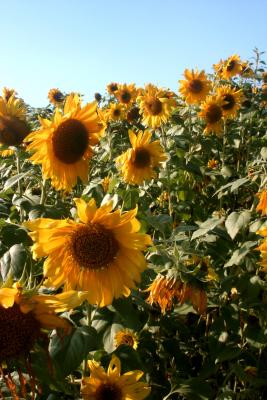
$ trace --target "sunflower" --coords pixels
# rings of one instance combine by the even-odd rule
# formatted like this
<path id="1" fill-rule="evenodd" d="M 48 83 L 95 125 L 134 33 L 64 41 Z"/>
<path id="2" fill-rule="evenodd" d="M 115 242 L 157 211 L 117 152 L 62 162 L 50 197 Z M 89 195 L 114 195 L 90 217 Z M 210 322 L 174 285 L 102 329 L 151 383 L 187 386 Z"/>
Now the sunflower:
<path id="1" fill-rule="evenodd" d="M 204 128 L 204 133 L 208 134 L 211 132 L 218 134 L 222 133 L 223 127 L 223 110 L 222 108 L 223 102 L 222 98 L 217 95 L 213 95 L 215 96 L 207 96 L 206 100 L 202 103 L 201 107 L 201 111 L 197 114 L 202 118 L 205 119 L 205 120 L 207 124 L 205 130 Z"/>
<path id="2" fill-rule="evenodd" d="M 238 109 L 239 110 L 240 109 L 243 96 L 242 94 L 242 90 L 237 90 L 227 85 L 223 85 L 223 86 L 217 88 L 217 94 L 222 100 L 223 101 L 222 108 L 223 117 L 226 118 L 232 119 L 236 117 Z"/>
<path id="3" fill-rule="evenodd" d="M 118 90 L 114 93 L 118 101 L 122 104 L 128 107 L 129 106 L 133 104 L 136 100 L 136 99 L 138 92 L 135 86 L 135 84 L 131 83 L 133 84 L 122 84 L 118 85 Z"/>
<path id="4" fill-rule="evenodd" d="M 259 198 L 259 202 L 257 206 L 256 211 L 261 212 L 263 216 L 264 215 L 267 215 L 267 189 L 264 190 L 256 194 Z"/>
<path id="5" fill-rule="evenodd" d="M 186 80 L 180 80 L 180 88 L 179 90 L 181 94 L 185 99 L 186 103 L 191 104 L 197 104 L 204 100 L 208 94 L 211 88 L 211 82 L 207 78 L 203 69 L 200 73 L 196 68 L 196 71 L 192 70 L 193 71 L 186 69 L 184 73 Z"/>
<path id="6" fill-rule="evenodd" d="M 116 121 L 123 120 L 125 117 L 125 109 L 123 105 L 121 104 L 114 103 L 110 103 L 109 108 L 106 109 L 106 117 L 107 121 Z"/>
<path id="7" fill-rule="evenodd" d="M 137 97 L 137 101 L 139 104 L 140 112 L 143 116 L 143 123 L 147 126 L 155 129 L 159 127 L 164 123 L 166 123 L 171 115 L 172 111 L 176 105 L 176 101 L 172 96 L 168 97 L 165 90 L 159 89 L 155 86 L 151 84 L 145 85 L 145 90 Z"/>
<path id="8" fill-rule="evenodd" d="M 139 232 L 140 224 L 136 218 L 137 209 L 126 212 L 122 214 L 119 210 L 112 212 L 112 204 L 108 203 L 97 209 L 95 200 L 91 199 L 88 203 L 81 199 L 76 199 L 77 211 L 80 222 L 76 222 L 72 220 L 55 220 L 42 218 L 24 223 L 26 227 L 34 232 L 29 234 L 35 242 L 32 249 L 34 258 L 48 256 L 44 264 L 44 275 L 47 279 L 46 286 L 53 286 L 57 288 L 64 284 L 66 290 L 74 289 L 88 291 L 87 296 L 88 302 L 102 307 L 112 303 L 113 299 L 123 296 L 129 296 L 131 288 L 135 288 L 135 282 L 141 282 L 141 273 L 146 267 L 146 261 L 142 252 L 151 242 L 150 236 Z"/>
<path id="9" fill-rule="evenodd" d="M 78 306 L 82 303 L 84 294 L 73 291 L 55 295 L 45 295 L 39 294 L 35 291 L 26 291 L 17 283 L 10 287 L 4 287 L 0 288 L 0 324 L 1 328 L 0 333 L 0 373 L 5 380 L 13 395 L 15 386 L 12 380 L 5 379 L 5 374 L 1 366 L 2 364 L 13 365 L 15 361 L 20 362 L 26 361 L 26 367 L 28 364 L 29 353 L 33 348 L 37 340 L 45 335 L 44 330 L 49 330 L 61 328 L 65 331 L 65 334 L 71 334 L 72 326 L 68 320 L 58 317 L 56 313 L 65 311 Z M 24 386 L 22 389 L 25 395 L 26 390 Z M 26 382 L 24 377 L 20 382 Z"/>
<path id="10" fill-rule="evenodd" d="M 135 106 L 133 106 L 127 113 L 126 117 L 127 121 L 131 124 L 132 123 L 137 123 L 140 118 L 140 111 L 139 107 Z"/>
<path id="11" fill-rule="evenodd" d="M 212 169 L 216 169 L 218 166 L 218 160 L 214 159 L 210 159 L 207 164 L 208 168 Z"/>
<path id="12" fill-rule="evenodd" d="M 246 78 L 250 78 L 254 76 L 254 72 L 251 67 L 249 63 L 250 62 L 244 61 L 242 62 L 241 63 L 241 67 L 242 69 L 240 73 L 241 76 Z"/>
<path id="13" fill-rule="evenodd" d="M 15 98 L 17 94 L 18 93 L 14 90 L 16 89 L 12 89 L 5 87 L 2 90 L 2 96 L 5 101 L 8 102 L 9 99 L 13 96 Z"/>
<path id="14" fill-rule="evenodd" d="M 126 345 L 131 347 L 135 349 L 137 349 L 138 345 L 138 338 L 136 334 L 131 330 L 126 328 L 126 329 L 121 330 L 116 333 L 114 339 L 115 346 L 116 348 L 120 346 L 121 345 Z"/>
<path id="15" fill-rule="evenodd" d="M 88 366 L 90 370 L 90 377 L 86 377 L 82 379 L 81 394 L 83 400 L 142 400 L 150 394 L 151 388 L 144 382 L 138 382 L 144 373 L 139 370 L 126 372 L 125 374 L 121 375 L 121 363 L 118 357 L 113 354 L 107 372 L 101 366 L 97 361 L 88 361 Z"/>
<path id="16" fill-rule="evenodd" d="M 116 166 L 121 171 L 124 181 L 131 184 L 142 184 L 146 180 L 150 180 L 156 176 L 155 168 L 160 167 L 162 162 L 166 161 L 167 157 L 158 140 L 150 142 L 151 140 L 152 133 L 147 130 L 143 131 L 139 131 L 137 135 L 133 131 L 129 130 L 129 137 L 132 147 L 116 159 Z"/>
<path id="17" fill-rule="evenodd" d="M 182 286 L 181 282 L 173 277 L 169 278 L 161 275 L 157 275 L 156 279 L 152 283 L 152 284 L 145 290 L 149 292 L 149 296 L 146 301 L 151 305 L 156 304 L 160 307 L 162 313 L 164 314 L 172 309 L 173 305 L 179 298 L 180 294 L 180 290 Z"/>
<path id="18" fill-rule="evenodd" d="M 49 102 L 55 106 L 58 106 L 64 102 L 65 97 L 61 91 L 57 88 L 53 88 L 49 90 L 48 95 Z"/>
<path id="19" fill-rule="evenodd" d="M 242 71 L 242 64 L 240 58 L 237 54 L 235 54 L 231 56 L 224 62 L 224 66 L 222 72 L 222 78 L 227 80 L 241 73 Z"/>
<path id="20" fill-rule="evenodd" d="M 221 59 L 217 64 L 213 64 L 213 68 L 218 77 L 221 78 L 222 76 L 224 66 L 225 62 Z"/>
<path id="21" fill-rule="evenodd" d="M 12 95 L 7 102 L 4 98 L 0 97 L 0 144 L 7 146 L 17 146 L 22 143 L 22 142 L 25 137 L 29 132 L 29 128 L 26 122 L 26 109 L 24 104 L 21 99 L 17 99 Z"/>
<path id="22" fill-rule="evenodd" d="M 110 95 L 114 95 L 117 90 L 118 90 L 118 85 L 119 87 L 118 83 L 112 82 L 111 83 L 107 85 L 107 91 Z"/>
<path id="23" fill-rule="evenodd" d="M 41 128 L 27 136 L 25 142 L 32 142 L 27 146 L 27 150 L 35 152 L 30 159 L 34 164 L 42 164 L 42 172 L 45 179 L 51 178 L 51 181 L 56 190 L 62 190 L 70 191 L 77 182 L 79 176 L 83 182 L 86 182 L 88 177 L 88 161 L 92 155 L 92 146 L 96 145 L 103 132 L 103 126 L 97 113 L 95 103 L 90 103 L 82 108 L 80 99 L 78 95 L 73 94 L 68 96 L 65 103 L 63 112 L 56 108 L 53 120 L 40 118 Z"/>
<path id="24" fill-rule="evenodd" d="M 108 192 L 110 184 L 110 177 L 108 176 L 106 176 L 102 179 L 101 184 L 103 188 L 103 190 L 106 194 Z"/>

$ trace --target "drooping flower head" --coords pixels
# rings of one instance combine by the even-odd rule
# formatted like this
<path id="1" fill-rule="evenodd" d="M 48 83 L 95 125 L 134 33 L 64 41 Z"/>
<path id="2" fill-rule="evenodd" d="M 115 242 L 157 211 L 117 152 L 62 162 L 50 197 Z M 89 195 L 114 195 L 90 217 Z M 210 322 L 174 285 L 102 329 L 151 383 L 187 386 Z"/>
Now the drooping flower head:
<path id="1" fill-rule="evenodd" d="M 152 242 L 149 235 L 138 233 L 141 225 L 136 218 L 137 209 L 123 213 L 118 210 L 112 212 L 113 204 L 109 203 L 97 208 L 95 200 L 91 199 L 88 203 L 81 199 L 76 199 L 77 210 L 79 222 L 71 220 L 55 220 L 42 218 L 27 222 L 25 226 L 32 231 L 30 235 L 35 242 L 32 248 L 34 258 L 47 257 L 44 263 L 44 275 L 47 279 L 45 285 L 57 288 L 64 285 L 66 291 L 72 289 L 87 291 L 87 299 L 89 303 L 98 305 L 102 307 L 111 304 L 114 298 L 118 298 L 122 296 L 129 296 L 130 290 L 135 287 L 135 283 L 141 281 L 141 273 L 146 267 L 146 261 L 142 252 Z"/>
<path id="2" fill-rule="evenodd" d="M 240 58 L 241 57 L 236 54 L 235 54 L 231 56 L 224 62 L 224 64 L 222 72 L 222 78 L 227 80 L 241 73 L 242 71 L 242 64 Z"/>
<path id="3" fill-rule="evenodd" d="M 162 89 L 158 89 L 155 85 L 148 84 L 143 91 L 137 98 L 137 102 L 139 103 L 140 111 L 142 115 L 142 120 L 145 125 L 152 128 L 159 128 L 162 124 L 167 122 L 170 117 L 172 112 L 176 105 L 176 102 L 173 96 L 168 96 L 168 91 Z"/>
<path id="4" fill-rule="evenodd" d="M 83 400 L 144 400 L 150 393 L 150 387 L 144 382 L 138 382 L 143 375 L 142 371 L 138 370 L 126 372 L 125 374 L 121 375 L 121 363 L 118 357 L 113 354 L 106 373 L 104 369 L 97 361 L 88 361 L 88 366 L 90 370 L 90 377 L 86 377 L 82 379 L 81 394 Z"/>
<path id="5" fill-rule="evenodd" d="M 222 132 L 223 128 L 223 112 L 222 108 L 223 102 L 222 98 L 217 95 L 218 96 L 208 96 L 201 106 L 201 110 L 198 115 L 206 121 L 206 128 L 204 129 L 204 133 L 208 134 L 212 132 L 216 134 L 220 134 Z"/>
<path id="6" fill-rule="evenodd" d="M 205 99 L 209 92 L 211 88 L 211 82 L 207 78 L 203 69 L 200 73 L 196 68 L 196 71 L 186 69 L 184 73 L 186 80 L 180 80 L 180 88 L 179 90 L 181 94 L 185 99 L 188 104 L 198 104 Z"/>
<path id="7" fill-rule="evenodd" d="M 30 159 L 34 164 L 42 164 L 42 174 L 45 179 L 51 178 L 51 182 L 56 190 L 62 190 L 70 191 L 76 185 L 78 177 L 85 183 L 88 177 L 88 161 L 91 157 L 93 152 L 92 146 L 97 144 L 103 132 L 103 126 L 97 113 L 95 103 L 90 103 L 82 107 L 80 97 L 75 94 L 68 96 L 65 103 L 63 113 L 57 108 L 52 120 L 40 118 L 41 128 L 27 136 L 28 137 L 24 140 L 31 143 L 27 146 L 27 150 L 34 153 Z"/>
<path id="8" fill-rule="evenodd" d="M 114 339 L 115 347 L 117 347 L 121 345 L 126 345 L 131 347 L 135 349 L 137 349 L 138 345 L 138 338 L 136 334 L 131 330 L 126 328 L 127 329 L 120 330 L 115 334 Z"/>
<path id="9" fill-rule="evenodd" d="M 57 88 L 53 88 L 49 90 L 48 95 L 49 102 L 55 106 L 57 106 L 63 103 L 65 98 L 64 94 Z"/>
<path id="10" fill-rule="evenodd" d="M 167 157 L 159 141 L 160 140 L 151 141 L 152 134 L 148 130 L 140 131 L 136 135 L 133 131 L 129 130 L 129 136 L 132 147 L 116 159 L 116 167 L 120 170 L 125 182 L 132 184 L 142 184 L 146 180 L 150 180 L 157 176 L 155 168 L 160 167 L 162 162 L 166 161 Z"/>
<path id="11" fill-rule="evenodd" d="M 240 109 L 242 100 L 243 99 L 242 90 L 237 90 L 227 85 L 223 85 L 223 86 L 217 88 L 217 93 L 220 98 L 221 96 L 222 102 L 223 100 L 222 109 L 223 117 L 226 118 L 230 119 L 231 118 L 235 118 L 237 114 L 237 111 Z"/>

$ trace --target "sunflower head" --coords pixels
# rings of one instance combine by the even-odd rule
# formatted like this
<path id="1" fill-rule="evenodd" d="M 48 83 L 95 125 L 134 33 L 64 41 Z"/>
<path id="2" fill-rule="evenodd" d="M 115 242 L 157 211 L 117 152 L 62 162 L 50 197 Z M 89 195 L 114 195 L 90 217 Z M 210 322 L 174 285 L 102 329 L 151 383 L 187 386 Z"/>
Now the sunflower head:
<path id="1" fill-rule="evenodd" d="M 221 59 L 217 64 L 213 64 L 213 68 L 215 72 L 215 73 L 220 79 L 222 76 L 223 70 L 225 62 Z"/>
<path id="2" fill-rule="evenodd" d="M 93 152 L 92 146 L 96 145 L 103 133 L 104 127 L 97 112 L 96 103 L 89 103 L 83 107 L 81 105 L 81 98 L 74 94 L 67 97 L 63 110 L 56 109 L 52 120 L 39 118 L 41 125 L 40 129 L 30 134 L 25 140 L 30 143 L 27 148 L 27 150 L 34 153 L 30 159 L 35 164 L 42 164 L 42 172 L 45 179 L 51 178 L 51 182 L 55 189 L 70 191 L 77 182 L 78 176 L 85 183 L 88 177 L 88 161 L 91 157 Z"/>
<path id="3" fill-rule="evenodd" d="M 89 400 L 93 399 L 98 400 L 124 400 L 128 399 L 135 400 L 144 400 L 150 393 L 150 387 L 144 382 L 138 382 L 144 373 L 138 370 L 125 373 L 126 374 L 121 375 L 121 364 L 119 358 L 114 355 L 113 354 L 106 373 L 100 364 L 95 361 L 88 361 L 88 366 L 90 370 L 90 377 L 86 377 L 82 379 L 81 394 L 83 400 Z"/>
<path id="4" fill-rule="evenodd" d="M 58 89 L 57 88 L 53 88 L 49 90 L 48 95 L 49 102 L 55 106 L 57 106 L 63 103 L 65 98 L 65 97 L 62 92 Z"/>
<path id="5" fill-rule="evenodd" d="M 206 128 L 204 129 L 204 133 L 208 134 L 212 132 L 218 134 L 222 133 L 223 127 L 223 108 L 222 110 L 223 100 L 217 95 L 213 95 L 215 96 L 208 96 L 201 106 L 201 110 L 199 114 L 199 116 L 205 120 L 206 122 Z"/>
<path id="6" fill-rule="evenodd" d="M 118 84 L 118 89 L 115 93 L 115 95 L 118 101 L 122 104 L 128 107 L 129 106 L 133 104 L 136 100 L 137 94 L 137 90 L 135 86 L 135 84 L 120 84 L 119 86 Z"/>
<path id="7" fill-rule="evenodd" d="M 107 91 L 110 95 L 114 95 L 118 89 L 119 84 L 114 82 L 111 82 L 111 83 L 107 85 Z"/>
<path id="8" fill-rule="evenodd" d="M 246 78 L 250 78 L 254 76 L 254 72 L 251 67 L 249 63 L 250 62 L 245 61 L 243 62 L 241 62 L 241 69 L 242 67 L 240 74 L 241 76 Z"/>
<path id="9" fill-rule="evenodd" d="M 208 80 L 204 71 L 198 72 L 198 70 L 194 71 L 195 70 L 189 71 L 191 70 L 185 69 L 184 75 L 186 79 L 180 81 L 180 92 L 183 97 L 188 104 L 197 104 L 204 100 L 208 94 L 211 88 L 211 82 Z"/>
<path id="10" fill-rule="evenodd" d="M 29 128 L 26 122 L 26 109 L 24 104 L 22 100 L 18 99 L 11 95 L 7 102 L 0 96 L 0 143 L 9 146 L 17 146 L 22 143 L 22 142 L 25 137 L 29 132 Z"/>
<path id="11" fill-rule="evenodd" d="M 14 90 L 16 89 L 12 89 L 10 88 L 4 87 L 2 90 L 2 96 L 5 101 L 8 102 L 9 99 L 13 96 L 15 98 L 17 94 L 18 93 Z"/>
<path id="12" fill-rule="evenodd" d="M 149 297 L 147 298 L 147 302 L 152 305 L 155 304 L 159 306 L 163 314 L 171 310 L 174 304 L 180 297 L 180 293 L 182 285 L 181 281 L 175 279 L 174 277 L 168 278 L 162 275 L 157 275 L 157 276 L 150 286 L 145 290 L 149 292 Z"/>
<path id="13" fill-rule="evenodd" d="M 137 135 L 133 131 L 129 130 L 129 136 L 132 147 L 116 159 L 116 167 L 120 170 L 125 182 L 132 184 L 142 184 L 146 180 L 150 180 L 156 176 L 155 168 L 160 167 L 162 162 L 166 161 L 167 157 L 158 140 L 151 142 L 151 138 L 152 134 L 148 130 L 144 131 L 139 131 Z"/>
<path id="14" fill-rule="evenodd" d="M 99 102 L 101 101 L 102 97 L 100 93 L 96 92 L 94 95 L 96 101 Z"/>
<path id="15" fill-rule="evenodd" d="M 110 103 L 109 107 L 106 110 L 106 120 L 109 121 L 119 121 L 124 119 L 125 117 L 125 108 L 122 104 L 114 103 Z"/>
<path id="16" fill-rule="evenodd" d="M 214 159 L 210 159 L 207 164 L 208 168 L 212 169 L 216 169 L 218 166 L 218 160 Z"/>
<path id="17" fill-rule="evenodd" d="M 222 72 L 222 78 L 227 80 L 237 75 L 239 75 L 242 71 L 242 64 L 240 58 L 237 54 L 235 54 L 231 56 L 225 61 L 224 66 Z"/>
<path id="18" fill-rule="evenodd" d="M 140 118 L 140 110 L 138 106 L 133 106 L 127 113 L 126 118 L 129 123 L 133 123 L 137 122 Z"/>
<path id="19" fill-rule="evenodd" d="M 223 86 L 217 88 L 217 92 L 218 96 L 223 100 L 222 109 L 223 117 L 228 118 L 235 118 L 237 114 L 237 111 L 240 109 L 243 97 L 242 92 L 242 90 L 237 90 L 227 85 L 223 85 Z"/>
<path id="20" fill-rule="evenodd" d="M 138 103 L 139 101 L 140 112 L 143 117 L 143 123 L 147 126 L 153 128 L 159 128 L 162 124 L 167 122 L 170 117 L 172 112 L 176 105 L 176 100 L 172 97 L 166 97 L 166 90 L 159 89 L 155 86 L 151 84 L 148 84 L 143 91 L 137 98 Z"/>
<path id="21" fill-rule="evenodd" d="M 114 343 L 116 348 L 120 346 L 121 345 L 126 345 L 131 347 L 135 349 L 137 349 L 138 345 L 138 338 L 137 336 L 132 330 L 128 329 L 124 329 L 119 331 L 115 334 L 114 341 Z"/>

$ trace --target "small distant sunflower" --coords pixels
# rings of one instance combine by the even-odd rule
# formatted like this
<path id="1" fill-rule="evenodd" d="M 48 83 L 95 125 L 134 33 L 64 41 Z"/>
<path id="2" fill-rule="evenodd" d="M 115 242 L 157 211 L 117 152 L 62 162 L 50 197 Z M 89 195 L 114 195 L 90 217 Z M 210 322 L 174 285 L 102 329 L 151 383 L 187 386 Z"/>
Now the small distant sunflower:
<path id="1" fill-rule="evenodd" d="M 137 336 L 132 330 L 128 329 L 124 329 L 119 331 L 115 334 L 114 339 L 115 346 L 116 348 L 120 346 L 121 345 L 126 345 L 131 347 L 135 349 L 137 349 L 138 345 L 138 338 Z"/>
<path id="2" fill-rule="evenodd" d="M 42 172 L 45 179 L 51 178 L 51 182 L 56 190 L 63 190 L 70 191 L 77 182 L 79 176 L 83 182 L 86 182 L 88 177 L 88 161 L 91 157 L 93 152 L 92 147 L 97 144 L 103 132 L 103 126 L 98 115 L 95 103 L 89 103 L 82 108 L 79 96 L 75 95 L 69 95 L 66 100 L 63 111 L 56 109 L 52 120 L 40 118 L 41 128 L 27 136 L 25 141 L 31 143 L 27 146 L 27 150 L 34 153 L 30 159 L 34 164 L 42 164 Z"/>
<path id="3" fill-rule="evenodd" d="M 112 82 L 111 83 L 107 85 L 107 91 L 110 95 L 114 95 L 117 90 L 118 90 L 118 85 L 119 87 L 118 83 Z"/>
<path id="4" fill-rule="evenodd" d="M 211 88 L 211 82 L 207 78 L 203 69 L 200 73 L 196 68 L 196 71 L 192 70 L 193 71 L 186 69 L 184 73 L 186 80 L 180 80 L 180 88 L 179 90 L 181 94 L 185 99 L 188 104 L 197 104 L 204 100 L 208 94 Z"/>
<path id="5" fill-rule="evenodd" d="M 222 107 L 223 103 L 223 100 L 218 95 L 216 96 L 207 96 L 206 100 L 202 103 L 201 107 L 201 111 L 197 114 L 202 118 L 205 119 L 206 123 L 206 128 L 204 129 L 204 133 L 208 134 L 211 132 L 218 134 L 220 134 L 223 130 L 223 111 Z"/>
<path id="6" fill-rule="evenodd" d="M 116 159 L 116 166 L 121 171 L 124 181 L 131 184 L 142 184 L 146 180 L 150 180 L 156 177 L 156 173 L 155 168 L 160 167 L 162 162 L 166 161 L 167 157 L 163 149 L 160 144 L 159 140 L 153 141 L 151 142 L 152 133 L 147 130 L 143 131 L 139 131 L 137 135 L 133 131 L 129 130 L 129 136 L 132 147 Z"/>
<path id="7" fill-rule="evenodd" d="M 223 100 L 222 109 L 223 117 L 228 118 L 235 118 L 237 114 L 237 111 L 240 109 L 242 100 L 243 99 L 242 90 L 237 90 L 227 85 L 222 85 L 224 86 L 218 87 L 217 92 L 218 96 Z"/>
<path id="8" fill-rule="evenodd" d="M 105 193 L 107 193 L 109 188 L 110 183 L 110 179 L 109 176 L 107 176 L 103 178 L 101 182 L 101 184 Z"/>
<path id="9" fill-rule="evenodd" d="M 0 144 L 7 146 L 16 146 L 20 145 L 25 137 L 29 132 L 29 128 L 26 122 L 26 109 L 24 104 L 21 99 L 16 99 L 13 95 L 7 101 L 0 97 Z"/>
<path id="10" fill-rule="evenodd" d="M 241 73 L 242 71 L 242 64 L 240 58 L 237 54 L 233 54 L 235 55 L 230 56 L 225 62 L 222 73 L 222 78 L 226 79 L 227 80 Z"/>
<path id="11" fill-rule="evenodd" d="M 256 194 L 259 198 L 259 202 L 257 206 L 256 211 L 258 211 L 262 213 L 262 215 L 267 215 L 267 189 L 264 190 Z"/>
<path id="12" fill-rule="evenodd" d="M 143 123 L 147 126 L 153 128 L 153 129 L 158 128 L 164 123 L 168 121 L 170 117 L 172 112 L 176 105 L 175 98 L 166 96 L 166 91 L 159 89 L 155 86 L 151 84 L 147 84 L 142 94 L 137 97 L 137 102 L 139 103 L 140 111 L 142 115 Z"/>
<path id="13" fill-rule="evenodd" d="M 250 62 L 244 61 L 242 62 L 241 63 L 241 69 L 242 67 L 240 74 L 241 76 L 246 78 L 250 78 L 254 76 L 254 72 L 251 67 L 249 63 Z"/>
<path id="14" fill-rule="evenodd" d="M 65 98 L 65 97 L 62 92 L 58 89 L 57 88 L 53 88 L 49 90 L 48 94 L 48 98 L 51 104 L 54 104 L 52 105 L 57 106 L 63 103 Z"/>
<path id="15" fill-rule="evenodd" d="M 17 93 L 15 90 L 15 89 L 4 87 L 2 90 L 2 96 L 5 101 L 8 102 L 8 101 L 12 96 L 15 97 L 16 97 Z"/>
<path id="16" fill-rule="evenodd" d="M 123 105 L 119 103 L 110 103 L 109 108 L 106 109 L 106 119 L 109 121 L 116 121 L 123 120 L 125 117 L 125 109 Z"/>
<path id="17" fill-rule="evenodd" d="M 119 86 L 118 84 L 118 89 L 115 93 L 115 95 L 118 101 L 122 104 L 128 107 L 129 106 L 133 104 L 136 100 L 136 99 L 138 92 L 135 86 L 135 84 L 120 84 Z"/>
<path id="18" fill-rule="evenodd" d="M 81 394 L 83 400 L 143 400 L 150 394 L 151 388 L 144 382 L 138 382 L 143 375 L 142 371 L 138 370 L 126 372 L 125 374 L 121 375 L 121 363 L 118 357 L 112 355 L 107 372 L 101 366 L 97 361 L 88 361 L 88 366 L 90 370 L 90 377 L 86 377 L 82 379 Z"/>
<path id="19" fill-rule="evenodd" d="M 213 64 L 213 68 L 215 72 L 218 76 L 220 79 L 222 76 L 223 70 L 225 62 L 221 59 L 217 64 Z"/>
<path id="20" fill-rule="evenodd" d="M 207 164 L 208 168 L 212 169 L 216 169 L 218 166 L 218 160 L 214 159 L 210 159 Z"/>
<path id="21" fill-rule="evenodd" d="M 140 224 L 136 218 L 137 209 L 126 212 L 122 214 L 119 210 L 112 212 L 112 204 L 108 203 L 97 209 L 95 200 L 91 199 L 88 203 L 81 199 L 76 199 L 77 211 L 80 222 L 76 222 L 72 220 L 55 220 L 42 218 L 24 223 L 28 229 L 33 231 L 30 235 L 35 243 L 32 248 L 34 258 L 48 256 L 44 263 L 44 275 L 47 279 L 45 285 L 57 288 L 64 284 L 66 290 L 74 289 L 87 291 L 87 300 L 92 304 L 96 304 L 101 307 L 111 304 L 114 298 L 118 298 L 122 296 L 129 296 L 130 290 L 135 287 L 135 282 L 141 282 L 141 273 L 146 267 L 146 261 L 142 252 L 151 242 L 150 236 L 139 232 Z"/>

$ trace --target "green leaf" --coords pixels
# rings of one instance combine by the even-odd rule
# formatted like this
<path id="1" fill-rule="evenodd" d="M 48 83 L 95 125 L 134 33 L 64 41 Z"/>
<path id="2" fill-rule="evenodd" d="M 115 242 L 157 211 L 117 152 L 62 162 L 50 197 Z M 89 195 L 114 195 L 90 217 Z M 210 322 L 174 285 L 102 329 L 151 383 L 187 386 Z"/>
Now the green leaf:
<path id="1" fill-rule="evenodd" d="M 18 175 L 13 176 L 7 180 L 6 181 L 3 188 L 2 192 L 4 192 L 16 184 L 23 178 L 30 173 L 28 172 L 30 171 L 25 171 L 27 172 L 16 174 Z"/>
<path id="2" fill-rule="evenodd" d="M 238 232 L 243 228 L 247 227 L 251 217 L 251 213 L 248 210 L 241 212 L 232 212 L 227 218 L 225 222 L 225 226 L 228 233 L 231 238 L 234 239 Z"/>
<path id="3" fill-rule="evenodd" d="M 215 218 L 211 218 L 201 224 L 198 230 L 195 231 L 192 236 L 191 240 L 193 240 L 204 235 L 208 232 L 214 229 L 217 225 L 221 224 L 224 220 L 224 217 L 219 218 L 221 219 Z"/>
<path id="4" fill-rule="evenodd" d="M 6 280 L 9 274 L 11 274 L 13 278 L 20 279 L 24 270 L 25 266 L 27 262 L 27 253 L 23 245 L 21 244 L 15 244 L 3 255 L 0 261 L 0 266 L 1 274 L 4 280 Z"/>
<path id="5" fill-rule="evenodd" d="M 258 243 L 255 241 L 248 241 L 244 243 L 239 249 L 235 250 L 230 259 L 225 265 L 225 267 L 227 267 L 235 265 L 240 265 L 243 261 L 244 257 L 250 252 L 252 247 L 253 247 Z"/>

